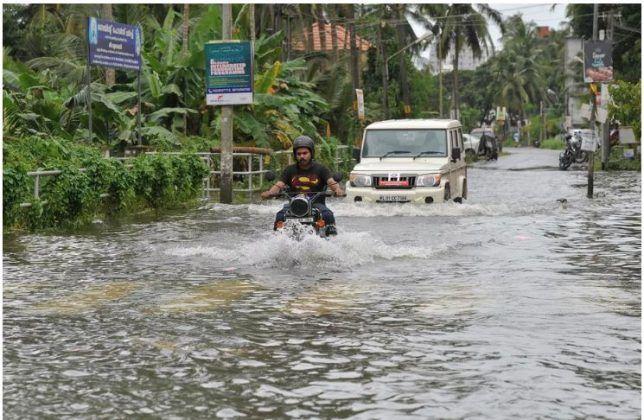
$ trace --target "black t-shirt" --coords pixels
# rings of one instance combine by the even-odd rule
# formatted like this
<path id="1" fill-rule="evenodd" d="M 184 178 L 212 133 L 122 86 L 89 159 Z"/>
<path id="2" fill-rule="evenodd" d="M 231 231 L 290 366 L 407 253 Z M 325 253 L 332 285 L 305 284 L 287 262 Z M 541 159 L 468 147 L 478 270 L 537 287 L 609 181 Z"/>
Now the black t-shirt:
<path id="1" fill-rule="evenodd" d="M 284 169 L 280 180 L 290 187 L 291 192 L 302 193 L 315 193 L 324 191 L 326 189 L 327 181 L 331 176 L 330 170 L 324 166 L 316 162 L 312 162 L 312 165 L 306 169 L 300 169 L 297 164 L 290 165 Z M 315 202 L 325 203 L 325 198 L 322 196 L 315 200 Z"/>

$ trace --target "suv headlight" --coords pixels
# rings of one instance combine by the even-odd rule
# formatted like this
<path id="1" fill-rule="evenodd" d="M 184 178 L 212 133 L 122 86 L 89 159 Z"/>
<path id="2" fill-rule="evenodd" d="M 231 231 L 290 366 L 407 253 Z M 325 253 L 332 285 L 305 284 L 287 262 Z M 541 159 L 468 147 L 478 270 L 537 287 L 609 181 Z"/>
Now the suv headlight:
<path id="1" fill-rule="evenodd" d="M 358 187 L 368 187 L 372 185 L 372 181 L 371 176 L 351 173 L 349 177 L 350 182 L 351 186 Z"/>
<path id="2" fill-rule="evenodd" d="M 431 187 L 440 186 L 441 176 L 440 174 L 434 174 L 432 175 L 422 175 L 417 177 L 416 182 L 416 186 L 419 187 Z"/>

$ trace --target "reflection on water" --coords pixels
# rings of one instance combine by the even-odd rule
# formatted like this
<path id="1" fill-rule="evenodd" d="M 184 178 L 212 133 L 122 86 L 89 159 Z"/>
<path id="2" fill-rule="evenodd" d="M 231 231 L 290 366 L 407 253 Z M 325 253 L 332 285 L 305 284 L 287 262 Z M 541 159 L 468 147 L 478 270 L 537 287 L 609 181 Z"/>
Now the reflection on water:
<path id="1" fill-rule="evenodd" d="M 162 417 L 166 418 L 291 417 L 423 418 L 462 417 L 588 417 L 633 418 L 640 414 L 641 219 L 639 174 L 597 174 L 597 198 L 589 202 L 572 185 L 582 183 L 585 174 L 571 172 L 487 170 L 470 169 L 472 197 L 463 205 L 405 206 L 372 206 L 329 201 L 338 216 L 340 236 L 327 240 L 312 236 L 298 240 L 269 231 L 278 203 L 227 206 L 212 203 L 190 212 L 113 225 L 109 223 L 80 234 L 39 234 L 4 238 L 4 413 L 8 418 L 59 417 Z M 554 198 L 567 198 L 565 207 Z"/>

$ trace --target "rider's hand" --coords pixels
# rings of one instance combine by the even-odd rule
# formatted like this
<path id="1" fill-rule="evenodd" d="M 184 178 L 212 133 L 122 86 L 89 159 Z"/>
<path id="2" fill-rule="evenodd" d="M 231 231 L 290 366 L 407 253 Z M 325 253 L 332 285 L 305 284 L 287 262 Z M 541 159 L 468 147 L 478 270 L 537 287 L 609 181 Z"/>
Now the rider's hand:
<path id="1" fill-rule="evenodd" d="M 336 197 L 346 197 L 346 192 L 342 190 L 338 190 L 340 191 L 336 191 L 335 194 Z"/>
<path id="2" fill-rule="evenodd" d="M 265 191 L 260 194 L 260 195 L 262 199 L 268 199 L 274 196 L 270 193 L 270 191 Z"/>

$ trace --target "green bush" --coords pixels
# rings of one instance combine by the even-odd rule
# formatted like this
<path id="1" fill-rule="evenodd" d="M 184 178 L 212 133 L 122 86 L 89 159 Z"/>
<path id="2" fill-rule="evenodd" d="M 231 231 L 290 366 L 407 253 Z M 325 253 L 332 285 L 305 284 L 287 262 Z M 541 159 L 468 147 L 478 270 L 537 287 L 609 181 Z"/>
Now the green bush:
<path id="1" fill-rule="evenodd" d="M 565 142 L 559 137 L 552 137 L 554 138 L 549 138 L 543 141 L 540 146 L 541 148 L 546 149 L 560 150 L 565 149 Z"/>
<path id="2" fill-rule="evenodd" d="M 337 138 L 332 136 L 328 138 L 323 138 L 321 144 L 319 148 L 319 160 L 326 166 L 332 170 L 334 170 L 337 165 L 335 161 L 335 157 L 339 141 Z"/>
<path id="3" fill-rule="evenodd" d="M 45 139 L 35 136 L 7 140 L 3 145 L 3 189 L 3 225 L 7 228 L 23 228 L 34 229 L 85 223 L 100 214 L 114 215 L 145 204 L 154 208 L 170 207 L 193 198 L 199 193 L 203 178 L 208 174 L 209 170 L 202 160 L 194 154 L 170 155 L 142 155 L 132 160 L 131 169 L 117 160 L 103 158 L 99 149 L 60 138 Z M 40 199 L 36 199 L 31 195 L 33 191 L 33 181 L 27 174 L 27 170 L 35 170 L 39 168 L 62 170 L 60 175 L 40 178 Z M 20 208 L 20 202 L 32 202 L 29 208 Z"/>
<path id="4" fill-rule="evenodd" d="M 612 102 L 608 107 L 610 118 L 618 120 L 622 126 L 632 126 L 636 138 L 640 140 L 641 132 L 641 82 L 635 83 L 630 83 L 626 81 L 617 81 L 616 84 L 610 86 L 609 90 L 612 97 Z"/>
<path id="5" fill-rule="evenodd" d="M 641 155 L 636 153 L 634 159 L 628 159 L 623 157 L 624 147 L 621 146 L 617 147 L 613 147 L 611 150 L 608 161 L 606 167 L 607 170 L 626 171 L 641 171 Z"/>
<path id="6" fill-rule="evenodd" d="M 76 221 L 85 222 L 91 219 L 98 206 L 100 193 L 94 179 L 90 178 L 87 173 L 81 172 L 78 167 L 67 165 L 66 167 L 60 168 L 63 173 L 51 179 L 41 195 L 42 199 L 47 202 L 42 214 L 44 226 L 54 226 Z"/>
<path id="7" fill-rule="evenodd" d="M 19 204 L 27 199 L 28 191 L 28 179 L 27 172 L 23 166 L 20 165 L 15 167 L 5 167 L 3 171 L 3 224 L 10 225 L 16 221 L 20 210 Z"/>

